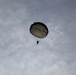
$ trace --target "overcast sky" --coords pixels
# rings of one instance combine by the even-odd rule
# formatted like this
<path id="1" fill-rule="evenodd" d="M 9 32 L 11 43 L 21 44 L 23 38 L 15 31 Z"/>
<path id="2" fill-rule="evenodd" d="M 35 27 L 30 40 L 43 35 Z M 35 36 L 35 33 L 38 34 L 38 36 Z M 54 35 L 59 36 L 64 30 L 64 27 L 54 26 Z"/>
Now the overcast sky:
<path id="1" fill-rule="evenodd" d="M 0 0 L 0 75 L 76 75 L 76 0 Z M 42 39 L 37 38 L 30 34 L 29 29 L 32 23 L 34 23 L 35 22 L 41 22 L 47 25 L 49 32 L 48 36 Z M 36 41 L 38 40 L 40 41 L 38 45 L 37 46 Z"/>

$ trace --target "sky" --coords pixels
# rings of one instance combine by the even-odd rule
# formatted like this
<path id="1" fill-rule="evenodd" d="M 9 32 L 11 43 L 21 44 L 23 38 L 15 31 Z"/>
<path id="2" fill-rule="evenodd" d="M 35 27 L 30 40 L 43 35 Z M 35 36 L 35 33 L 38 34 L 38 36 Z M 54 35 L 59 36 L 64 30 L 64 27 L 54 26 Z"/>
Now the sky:
<path id="1" fill-rule="evenodd" d="M 76 75 L 76 1 L 74 0 L 0 0 L 0 75 Z M 48 27 L 49 33 L 46 38 L 40 39 L 38 38 L 33 36 L 30 32 L 29 30 L 30 26 L 35 22 L 40 22 L 44 23 Z M 36 44 L 37 40 L 39 40 L 39 44 L 38 45 Z"/>

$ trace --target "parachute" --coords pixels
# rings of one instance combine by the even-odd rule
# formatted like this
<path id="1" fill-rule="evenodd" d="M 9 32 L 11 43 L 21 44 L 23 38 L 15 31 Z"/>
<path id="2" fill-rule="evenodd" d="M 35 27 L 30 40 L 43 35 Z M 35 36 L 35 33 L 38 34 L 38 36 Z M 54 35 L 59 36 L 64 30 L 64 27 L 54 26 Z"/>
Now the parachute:
<path id="1" fill-rule="evenodd" d="M 47 36 L 48 34 L 48 29 L 46 25 L 40 22 L 34 22 L 30 27 L 30 33 L 34 36 L 38 38 L 43 38 Z"/>

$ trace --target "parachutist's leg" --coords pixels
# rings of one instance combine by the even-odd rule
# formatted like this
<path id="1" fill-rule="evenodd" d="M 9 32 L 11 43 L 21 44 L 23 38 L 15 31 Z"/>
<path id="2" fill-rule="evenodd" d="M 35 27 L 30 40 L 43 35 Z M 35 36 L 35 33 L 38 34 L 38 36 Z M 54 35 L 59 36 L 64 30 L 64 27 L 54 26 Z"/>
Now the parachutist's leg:
<path id="1" fill-rule="evenodd" d="M 37 41 L 37 43 L 38 45 L 39 41 Z"/>

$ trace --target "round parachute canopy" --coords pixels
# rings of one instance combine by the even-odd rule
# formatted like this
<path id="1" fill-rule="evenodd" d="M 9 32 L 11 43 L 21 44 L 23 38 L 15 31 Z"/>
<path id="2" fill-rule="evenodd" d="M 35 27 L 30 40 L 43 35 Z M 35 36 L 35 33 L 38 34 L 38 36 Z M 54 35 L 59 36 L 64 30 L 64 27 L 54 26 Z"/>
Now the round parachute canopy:
<path id="1" fill-rule="evenodd" d="M 34 36 L 39 38 L 43 38 L 47 36 L 48 32 L 48 29 L 46 25 L 40 22 L 35 22 L 31 25 L 30 29 L 30 33 Z"/>

